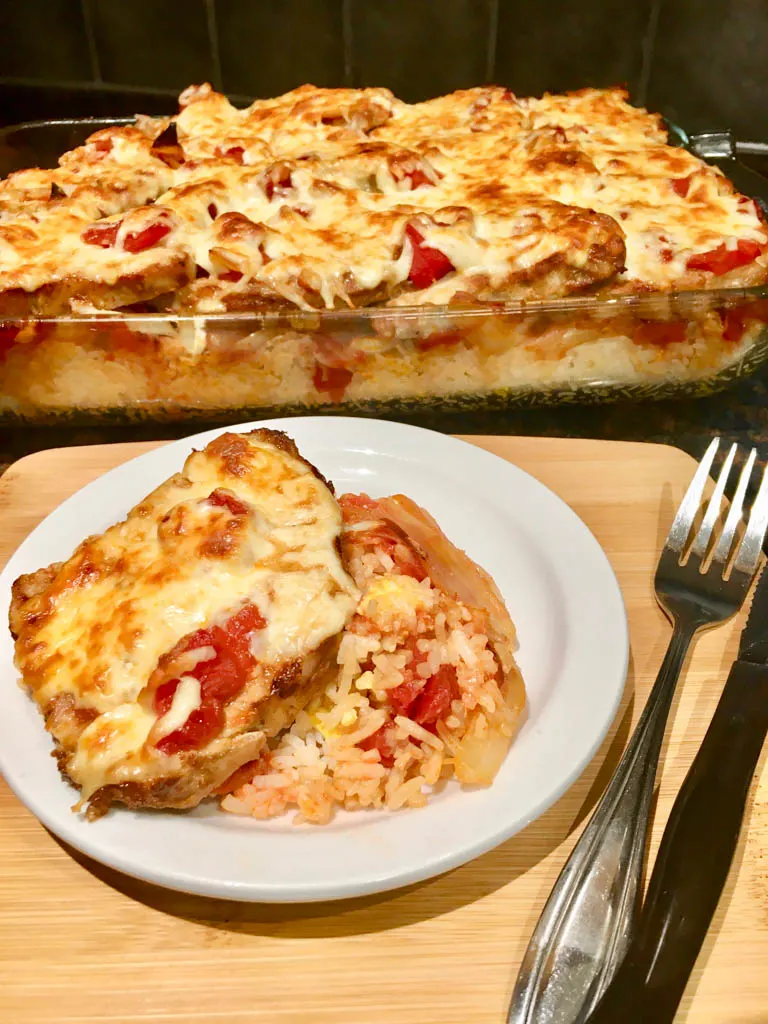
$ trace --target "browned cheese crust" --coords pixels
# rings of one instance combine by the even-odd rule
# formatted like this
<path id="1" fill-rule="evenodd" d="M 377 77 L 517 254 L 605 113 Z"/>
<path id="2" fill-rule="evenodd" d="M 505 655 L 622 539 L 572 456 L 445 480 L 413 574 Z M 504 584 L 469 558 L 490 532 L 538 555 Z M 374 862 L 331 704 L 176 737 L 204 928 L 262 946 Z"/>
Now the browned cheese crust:
<path id="1" fill-rule="evenodd" d="M 138 118 L 136 125 L 104 129 L 61 159 L 59 169 L 19 171 L 0 184 L 0 316 L 57 314 L 68 310 L 123 309 L 140 302 L 181 312 L 312 309 L 552 297 L 601 288 L 616 293 L 765 282 L 767 231 L 755 203 L 737 193 L 722 173 L 680 148 L 669 146 L 659 117 L 629 105 L 623 89 L 594 89 L 524 100 L 497 86 L 463 90 L 420 104 L 406 105 L 385 89 L 318 89 L 310 85 L 239 110 L 207 85 L 189 87 L 180 98 L 180 113 L 171 119 Z"/>
<path id="2" fill-rule="evenodd" d="M 260 428 L 247 434 L 224 433 L 187 459 L 183 469 L 136 505 L 123 522 L 83 541 L 69 559 L 20 577 L 13 586 L 9 618 L 23 684 L 38 704 L 55 743 L 55 755 L 63 775 L 79 788 L 94 814 L 116 801 L 132 806 L 191 808 L 214 791 L 241 765 L 257 757 L 267 737 L 284 727 L 304 704 L 335 652 L 336 638 L 358 598 L 339 556 L 340 514 L 329 485 L 283 432 Z M 184 730 L 215 701 L 216 727 L 191 743 Z M 232 690 L 233 657 L 242 679 Z M 158 705 L 159 691 L 170 684 L 173 691 Z M 213 666 L 213 677 L 198 669 Z"/>

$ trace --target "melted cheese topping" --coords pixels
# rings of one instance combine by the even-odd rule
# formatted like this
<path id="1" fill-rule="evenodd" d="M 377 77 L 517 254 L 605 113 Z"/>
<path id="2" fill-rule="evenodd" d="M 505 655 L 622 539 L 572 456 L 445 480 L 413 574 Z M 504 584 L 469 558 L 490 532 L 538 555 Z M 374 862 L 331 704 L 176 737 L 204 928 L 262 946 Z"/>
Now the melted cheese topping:
<path id="1" fill-rule="evenodd" d="M 622 89 L 595 90 L 523 100 L 496 86 L 468 89 L 413 106 L 400 102 L 386 89 L 316 89 L 310 85 L 239 110 L 207 85 L 185 89 L 177 118 L 102 131 L 62 159 L 59 170 L 19 172 L 0 185 L 0 291 L 35 292 L 60 281 L 79 284 L 36 301 L 58 308 L 81 297 L 106 308 L 179 290 L 174 308 L 201 312 L 292 306 L 317 309 L 380 303 L 446 303 L 465 292 L 481 300 L 563 294 L 605 281 L 621 289 L 708 287 L 720 283 L 713 273 L 687 268 L 690 256 L 748 241 L 768 246 L 768 234 L 754 203 L 737 193 L 721 172 L 681 149 L 668 146 L 659 117 L 630 106 Z M 454 269 L 428 288 L 408 281 L 413 254 L 405 228 L 416 227 L 425 245 L 447 256 Z M 125 251 L 125 239 L 157 224 L 160 217 L 171 230 L 141 253 Z M 103 248 L 82 241 L 81 233 L 93 221 L 117 226 L 116 242 Z M 727 283 L 756 283 L 768 277 L 765 254 Z M 176 132 L 175 160 L 152 139 Z"/>
<path id="2" fill-rule="evenodd" d="M 246 602 L 254 603 L 268 624 L 255 634 L 256 672 L 243 699 L 248 708 L 270 694 L 272 680 L 285 666 L 302 660 L 342 629 L 359 596 L 339 557 L 340 512 L 331 492 L 310 466 L 274 442 L 269 431 L 247 435 L 224 435 L 187 459 L 183 471 L 158 488 L 122 522 L 82 544 L 37 599 L 17 642 L 17 663 L 38 704 L 46 710 L 56 698 L 73 697 L 78 709 L 98 715 L 82 734 L 67 769 L 87 795 L 108 782 L 155 774 L 163 757 L 145 741 L 156 717 L 141 696 L 160 658 L 195 629 L 222 624 Z M 201 698 L 195 677 L 184 675 L 169 711 L 158 723 L 159 737 L 180 727 Z M 207 500 L 216 489 L 225 489 L 248 507 L 244 515 Z M 197 662 L 216 653 L 210 646 L 181 655 L 178 672 L 189 673 Z M 236 734 L 249 724 L 235 714 L 239 699 L 229 706 L 224 736 Z"/>
<path id="3" fill-rule="evenodd" d="M 193 676 L 185 675 L 180 678 L 179 683 L 174 693 L 171 707 L 168 712 L 157 720 L 155 728 L 155 738 L 160 739 L 179 729 L 185 724 L 191 713 L 201 705 L 201 689 L 199 680 Z"/>

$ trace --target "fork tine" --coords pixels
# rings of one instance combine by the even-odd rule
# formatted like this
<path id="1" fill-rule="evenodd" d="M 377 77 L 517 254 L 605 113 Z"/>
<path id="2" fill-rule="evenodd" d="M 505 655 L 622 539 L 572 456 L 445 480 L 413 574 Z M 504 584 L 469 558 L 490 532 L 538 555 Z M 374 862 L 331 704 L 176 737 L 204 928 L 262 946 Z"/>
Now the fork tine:
<path id="1" fill-rule="evenodd" d="M 738 482 L 722 532 L 713 554 L 712 563 L 726 564 L 733 542 L 736 530 L 742 516 L 743 504 L 756 456 L 756 451 L 753 447 L 750 453 L 740 475 Z"/>
<path id="2" fill-rule="evenodd" d="M 681 554 L 700 504 L 702 495 L 720 442 L 720 438 L 714 438 L 707 449 L 698 467 L 686 493 L 680 505 L 667 537 L 665 546 Z"/>
<path id="3" fill-rule="evenodd" d="M 691 555 L 704 557 L 716 522 L 720 514 L 722 500 L 727 482 L 738 446 L 734 442 L 724 462 L 717 479 L 715 488 L 708 504 L 705 515 L 691 548 Z"/>
<path id="4" fill-rule="evenodd" d="M 768 466 L 763 471 L 761 484 L 754 502 L 745 533 L 734 563 L 734 569 L 752 575 L 756 570 L 768 527 Z"/>

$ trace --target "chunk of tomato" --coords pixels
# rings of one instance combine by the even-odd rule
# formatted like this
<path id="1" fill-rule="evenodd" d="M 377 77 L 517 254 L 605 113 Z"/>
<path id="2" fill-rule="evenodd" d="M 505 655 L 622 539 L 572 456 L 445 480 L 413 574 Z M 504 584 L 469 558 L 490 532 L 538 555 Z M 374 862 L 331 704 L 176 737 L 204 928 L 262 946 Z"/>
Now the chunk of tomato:
<path id="1" fill-rule="evenodd" d="M 135 233 L 127 233 L 123 240 L 123 247 L 126 252 L 137 253 L 143 251 L 155 245 L 170 233 L 171 227 L 169 223 L 162 221 L 158 221 Z"/>
<path id="2" fill-rule="evenodd" d="M 692 175 L 680 178 L 672 179 L 671 185 L 676 194 L 682 198 L 685 198 L 688 194 L 691 185 Z"/>
<path id="3" fill-rule="evenodd" d="M 118 231 L 120 226 L 120 222 L 113 222 L 109 223 L 97 223 L 84 230 L 81 235 L 82 240 L 86 243 L 98 246 L 104 248 L 108 248 L 114 245 L 116 241 Z"/>
<path id="4" fill-rule="evenodd" d="M 451 665 L 443 665 L 434 676 L 429 679 L 416 699 L 410 711 L 410 717 L 416 722 L 424 727 L 434 726 L 436 722 L 445 718 L 450 711 L 452 701 L 458 698 L 459 692 L 455 667 Z"/>
<path id="5" fill-rule="evenodd" d="M 728 342 L 738 342 L 742 338 L 749 326 L 749 321 L 765 321 L 768 313 L 768 306 L 763 302 L 759 301 L 729 308 L 720 312 L 721 319 L 723 324 L 723 339 Z"/>
<path id="6" fill-rule="evenodd" d="M 234 515 L 244 515 L 248 514 L 250 510 L 248 505 L 243 502 L 233 494 L 221 488 L 217 488 L 209 495 L 207 500 L 209 504 L 220 507 L 225 507 Z"/>
<path id="7" fill-rule="evenodd" d="M 378 750 L 381 764 L 388 768 L 393 767 L 395 756 L 395 743 L 392 724 L 385 724 L 375 733 L 359 742 L 358 746 L 364 750 Z"/>
<path id="8" fill-rule="evenodd" d="M 347 367 L 329 366 L 319 361 L 315 361 L 313 373 L 313 383 L 317 391 L 328 394 L 331 399 L 336 402 L 342 401 L 346 390 L 353 378 L 353 371 Z"/>
<path id="9" fill-rule="evenodd" d="M 634 331 L 634 341 L 639 344 L 648 344 L 663 347 L 675 343 L 684 341 L 686 337 L 686 324 L 680 321 L 641 321 Z"/>
<path id="10" fill-rule="evenodd" d="M 159 740 L 155 746 L 164 753 L 169 754 L 198 749 L 204 746 L 216 735 L 220 732 L 224 722 L 224 712 L 219 702 L 203 703 L 203 704 L 191 712 L 183 726 Z"/>
<path id="11" fill-rule="evenodd" d="M 462 341 L 462 332 L 457 330 L 452 331 L 438 332 L 418 338 L 415 343 L 417 348 L 421 351 L 429 351 L 436 348 L 447 348 L 452 347 L 458 344 Z"/>
<path id="12" fill-rule="evenodd" d="M 410 673 L 403 683 L 387 691 L 387 700 L 396 713 L 408 716 L 411 708 L 425 685 L 425 680 Z"/>
<path id="13" fill-rule="evenodd" d="M 267 623 L 257 607 L 251 603 L 247 603 L 234 615 L 230 618 L 224 628 L 226 636 L 226 649 L 243 665 L 244 677 L 241 685 L 244 684 L 248 671 L 255 660 L 250 649 L 250 642 L 254 633 L 265 628 Z"/>
<path id="14" fill-rule="evenodd" d="M 762 247 L 757 242 L 750 240 L 739 240 L 736 248 L 730 250 L 724 243 L 710 251 L 693 255 L 687 260 L 687 269 L 696 270 L 709 272 L 719 276 L 752 262 L 763 252 Z"/>
<path id="15" fill-rule="evenodd" d="M 180 679 L 173 679 L 158 687 L 155 693 L 153 703 L 154 709 L 159 716 L 166 714 L 170 709 L 172 705 L 174 696 L 180 682 Z"/>
<path id="16" fill-rule="evenodd" d="M 423 237 L 413 225 L 407 225 L 406 230 L 406 235 L 411 243 L 412 249 L 412 260 L 408 278 L 416 288 L 426 288 L 456 269 L 449 258 L 439 250 L 425 245 Z"/>
<path id="17" fill-rule="evenodd" d="M 215 659 L 199 663 L 191 673 L 200 681 L 201 695 L 203 703 L 218 701 L 223 703 L 232 699 L 240 692 L 245 682 L 246 673 L 243 664 L 234 651 L 225 650 L 219 652 Z"/>

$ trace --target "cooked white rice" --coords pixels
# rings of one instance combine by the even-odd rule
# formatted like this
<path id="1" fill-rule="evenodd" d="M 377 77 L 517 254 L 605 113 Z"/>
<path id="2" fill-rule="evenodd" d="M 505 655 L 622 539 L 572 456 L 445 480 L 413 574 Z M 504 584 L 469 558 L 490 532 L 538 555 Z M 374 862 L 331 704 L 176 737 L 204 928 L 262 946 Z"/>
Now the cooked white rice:
<path id="1" fill-rule="evenodd" d="M 338 672 L 259 762 L 257 776 L 221 800 L 224 810 L 265 819 L 295 809 L 297 822 L 327 823 L 336 809 L 423 807 L 438 781 L 454 776 L 466 735 L 495 738 L 508 746 L 516 721 L 499 686 L 499 666 L 486 632 L 485 611 L 468 607 L 434 587 L 428 578 L 421 582 L 398 572 L 391 558 L 376 551 L 352 559 L 351 571 L 363 593 L 357 612 L 341 638 L 337 654 Z M 391 707 L 392 693 L 409 678 L 420 686 L 444 667 L 455 685 L 447 712 L 430 729 Z M 385 757 L 375 742 L 385 729 Z"/>

